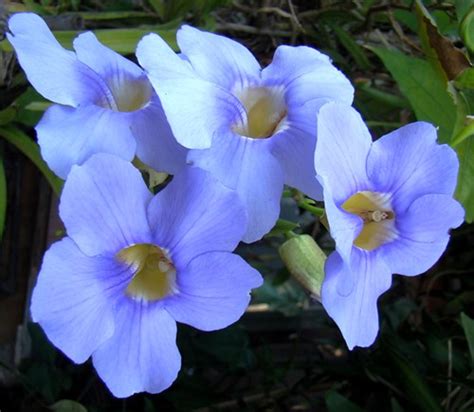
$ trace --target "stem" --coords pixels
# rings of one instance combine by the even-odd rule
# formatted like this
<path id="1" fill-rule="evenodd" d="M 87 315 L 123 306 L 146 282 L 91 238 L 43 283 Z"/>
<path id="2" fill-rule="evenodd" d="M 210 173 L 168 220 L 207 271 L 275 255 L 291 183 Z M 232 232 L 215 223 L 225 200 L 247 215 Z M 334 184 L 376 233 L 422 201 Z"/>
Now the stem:
<path id="1" fill-rule="evenodd" d="M 304 200 L 302 200 L 298 202 L 298 206 L 310 212 L 316 216 L 321 217 L 325 214 L 325 210 L 322 208 L 317 207 L 309 204 Z"/>

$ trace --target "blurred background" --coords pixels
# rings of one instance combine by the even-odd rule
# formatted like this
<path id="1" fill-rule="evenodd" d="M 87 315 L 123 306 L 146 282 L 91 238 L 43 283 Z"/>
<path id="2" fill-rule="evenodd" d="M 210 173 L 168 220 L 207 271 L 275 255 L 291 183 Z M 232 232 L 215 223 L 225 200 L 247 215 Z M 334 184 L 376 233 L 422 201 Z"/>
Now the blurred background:
<path id="1" fill-rule="evenodd" d="M 332 1 L 274 0 L 130 0 L 110 1 L 80 0 L 0 2 L 0 298 L 0 411 L 106 412 L 111 411 L 313 411 L 346 412 L 377 411 L 472 412 L 474 408 L 474 225 L 466 224 L 454 231 L 448 249 L 439 262 L 425 275 L 413 278 L 394 276 L 393 286 L 379 301 L 381 332 L 373 347 L 349 352 L 337 328 L 314 297 L 285 269 L 278 252 L 288 230 L 311 235 L 328 254 L 334 245 L 318 218 L 302 207 L 301 194 L 290 189 L 284 192 L 280 224 L 259 243 L 239 247 L 238 252 L 265 276 L 265 284 L 253 293 L 253 303 L 241 321 L 222 331 L 206 333 L 179 324 L 178 341 L 184 365 L 173 387 L 159 395 L 139 394 L 125 400 L 115 400 L 97 376 L 90 362 L 76 366 L 50 344 L 39 326 L 29 322 L 28 301 L 44 253 L 49 244 L 65 235 L 57 216 L 57 196 L 62 185 L 41 159 L 33 128 L 49 104 L 29 86 L 4 35 L 9 14 L 30 10 L 43 16 L 61 43 L 68 48 L 80 31 L 93 30 L 104 44 L 133 59 L 137 42 L 145 33 L 157 32 L 176 49 L 175 32 L 184 22 L 226 35 L 246 45 L 264 66 L 270 62 L 275 48 L 281 44 L 312 46 L 331 56 L 335 65 L 351 79 L 356 90 L 355 106 L 363 115 L 376 138 L 410 121 L 427 120 L 439 127 L 439 140 L 455 148 L 462 164 L 456 196 L 463 203 L 468 221 L 474 219 L 474 72 L 469 59 L 474 51 L 474 0 L 443 1 L 377 0 Z"/>

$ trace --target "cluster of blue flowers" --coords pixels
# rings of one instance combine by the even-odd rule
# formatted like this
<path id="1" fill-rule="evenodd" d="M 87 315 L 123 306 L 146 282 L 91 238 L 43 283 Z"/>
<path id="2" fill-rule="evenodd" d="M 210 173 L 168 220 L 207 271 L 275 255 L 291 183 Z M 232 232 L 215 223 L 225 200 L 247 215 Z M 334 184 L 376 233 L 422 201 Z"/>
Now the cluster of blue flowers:
<path id="1" fill-rule="evenodd" d="M 91 32 L 81 34 L 74 40 L 74 52 L 63 49 L 41 18 L 28 12 L 11 16 L 7 35 L 32 86 L 53 103 L 36 127 L 41 153 L 52 170 L 65 180 L 59 211 L 68 235 L 51 246 L 45 255 L 31 302 L 32 319 L 40 324 L 53 344 L 78 364 L 91 357 L 96 370 L 114 395 L 122 398 L 141 391 L 157 393 L 172 385 L 180 368 L 180 356 L 176 343 L 176 321 L 207 331 L 223 328 L 239 319 L 249 303 L 251 289 L 261 285 L 261 275 L 233 252 L 240 241 L 251 243 L 261 238 L 273 227 L 278 217 L 284 183 L 298 189 L 314 199 L 324 201 L 330 231 L 337 249 L 327 258 L 321 303 L 340 328 L 349 348 L 372 345 L 378 331 L 377 298 L 391 286 L 392 273 L 412 276 L 425 272 L 439 259 L 449 240 L 449 230 L 462 224 L 464 211 L 453 197 L 459 164 L 452 148 L 436 143 L 436 129 L 428 123 L 412 123 L 373 142 L 361 116 L 351 107 L 354 91 L 348 79 L 332 65 L 328 57 L 309 47 L 278 46 L 271 64 L 263 69 L 246 47 L 225 37 L 184 26 L 176 33 L 181 54 L 176 54 L 157 34 L 146 35 L 136 47 L 139 66 L 102 45 Z M 174 175 L 167 187 L 154 196 L 131 161 L 136 158 L 154 170 Z"/>

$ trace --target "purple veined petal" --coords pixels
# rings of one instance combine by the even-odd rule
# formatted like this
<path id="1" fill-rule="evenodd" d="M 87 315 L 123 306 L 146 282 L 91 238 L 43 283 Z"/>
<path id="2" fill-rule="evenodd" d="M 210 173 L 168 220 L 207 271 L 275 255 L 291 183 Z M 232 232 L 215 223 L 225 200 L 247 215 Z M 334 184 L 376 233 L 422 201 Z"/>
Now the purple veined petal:
<path id="1" fill-rule="evenodd" d="M 329 186 L 336 205 L 340 205 L 356 192 L 370 189 L 370 186 L 366 171 L 366 163 L 372 141 L 371 136 L 361 117 L 353 108 L 339 103 L 331 102 L 321 108 L 318 115 L 317 130 L 317 140 L 315 154 L 315 167 L 317 175 L 324 180 L 323 187 Z"/>
<path id="2" fill-rule="evenodd" d="M 73 40 L 73 45 L 78 59 L 91 68 L 103 78 L 107 78 L 111 76 L 119 76 L 128 75 L 135 78 L 138 78 L 144 75 L 143 70 L 136 64 L 109 48 L 100 43 L 94 33 L 89 31 L 81 34 Z"/>
<path id="3" fill-rule="evenodd" d="M 184 25 L 177 33 L 177 41 L 182 53 L 184 54 L 191 64 L 194 70 L 201 78 L 214 83 L 230 91 L 236 84 L 242 87 L 250 83 L 254 83 L 258 81 L 260 77 L 260 65 L 250 51 L 242 45 L 235 41 L 220 35 L 199 30 L 190 26 Z"/>
<path id="4" fill-rule="evenodd" d="M 178 80 L 184 78 L 196 78 L 196 75 L 188 61 L 182 58 L 172 50 L 166 42 L 156 34 L 152 33 L 143 37 L 138 44 L 136 54 L 138 60 L 140 64 L 146 71 L 152 83 L 158 85 L 161 81 L 168 80 Z"/>
<path id="5" fill-rule="evenodd" d="M 271 154 L 267 139 L 251 139 L 230 133 L 215 136 L 212 147 L 208 150 L 190 151 L 188 161 L 210 172 L 229 188 L 236 190 L 247 211 L 248 217 L 248 225 L 247 230 L 242 240 L 248 244 L 258 240 L 271 230 L 279 216 L 280 208 L 280 200 L 283 189 L 284 178 L 282 169 L 277 159 Z"/>
<path id="6" fill-rule="evenodd" d="M 378 258 L 375 253 L 367 252 L 355 248 L 349 265 L 343 263 L 336 251 L 328 257 L 325 268 L 325 279 L 322 286 L 322 303 L 329 315 L 336 323 L 341 331 L 349 349 L 353 349 L 355 346 L 366 347 L 373 343 L 379 330 L 379 321 L 377 307 L 377 301 L 380 295 L 391 287 L 391 272 L 382 259 Z M 340 290 L 346 288 L 340 284 L 345 282 L 348 277 L 355 279 L 355 284 L 350 294 L 341 294 Z"/>
<path id="7" fill-rule="evenodd" d="M 176 378 L 181 366 L 181 358 L 176 343 L 176 323 L 166 311 L 162 309 L 160 305 L 149 304 L 124 297 L 117 304 L 115 312 L 115 334 L 93 353 L 93 364 L 99 375 L 114 396 L 121 398 L 127 397 L 139 392 L 158 393 L 168 388 Z"/>
<path id="8" fill-rule="evenodd" d="M 434 193 L 452 195 L 456 186 L 459 163 L 454 150 L 446 145 L 440 145 L 436 143 L 436 129 L 431 124 L 423 122 L 417 122 L 405 126 L 386 135 L 374 142 L 367 160 L 367 170 L 371 180 L 378 191 L 393 193 L 393 205 L 395 209 L 401 212 L 407 209 L 414 200 L 421 196 Z"/>
<path id="9" fill-rule="evenodd" d="M 201 330 L 209 331 L 223 328 L 235 322 L 242 316 L 250 301 L 250 289 L 258 287 L 262 284 L 262 279 L 259 273 L 238 256 L 227 252 L 212 252 L 200 255 L 191 261 L 185 269 L 177 271 L 177 293 L 166 300 L 165 307 L 172 317 L 179 322 L 185 323 Z"/>
<path id="10" fill-rule="evenodd" d="M 127 246 L 139 243 L 149 243 L 152 239 L 146 213 L 146 209 L 152 196 L 145 184 L 140 173 L 132 164 L 112 155 L 104 154 L 98 154 L 91 158 L 81 166 L 74 166 L 69 174 L 63 189 L 59 210 L 61 218 L 67 230 L 68 234 L 85 254 L 92 256 L 102 254 L 106 255 L 115 254 L 121 249 Z"/>
<path id="11" fill-rule="evenodd" d="M 21 66 L 25 72 L 28 79 L 35 89 L 46 98 L 57 103 L 72 106 L 76 106 L 86 103 L 105 103 L 111 99 L 111 94 L 106 85 L 97 73 L 78 60 L 74 53 L 63 48 L 56 40 L 46 24 L 40 17 L 32 13 L 16 13 L 9 20 L 9 29 L 11 33 L 7 33 L 8 39 L 14 48 Z"/>
<path id="12" fill-rule="evenodd" d="M 445 250 L 450 237 L 449 230 L 462 224 L 464 217 L 464 211 L 460 204 L 449 195 L 432 194 L 423 196 L 415 200 L 405 213 L 396 217 L 396 226 L 399 233 L 399 238 L 380 247 L 379 252 L 381 257 L 394 273 L 411 276 L 417 275 L 426 271 L 435 264 Z"/>
<path id="13" fill-rule="evenodd" d="M 98 347 L 111 337 L 114 331 L 113 304 L 116 294 L 121 293 L 122 288 L 130 277 L 129 273 L 112 260 L 101 257 L 88 257 L 82 253 L 71 239 L 66 237 L 61 241 L 54 243 L 46 253 L 32 297 L 31 312 L 34 321 L 40 323 L 50 341 L 76 363 L 84 363 Z"/>
<path id="14" fill-rule="evenodd" d="M 308 103 L 297 108 L 288 114 L 284 129 L 270 138 L 269 143 L 272 153 L 278 160 L 284 172 L 285 183 L 290 186 L 296 188 L 314 199 L 319 200 L 323 199 L 322 195 L 323 191 L 321 185 L 317 180 L 314 165 L 314 156 L 316 141 L 316 114 L 318 109 L 316 104 Z"/>
<path id="15" fill-rule="evenodd" d="M 353 100 L 354 90 L 349 80 L 338 70 L 332 65 L 330 59 L 325 55 L 312 48 L 305 46 L 296 47 L 283 45 L 276 49 L 272 63 L 262 70 L 262 79 L 265 84 L 284 84 L 286 91 L 286 99 L 290 111 L 295 106 L 301 105 L 316 99 L 325 99 L 329 101 L 337 101 L 351 105 Z"/>
<path id="16" fill-rule="evenodd" d="M 136 139 L 137 145 L 136 155 L 143 162 L 158 172 L 165 172 L 171 174 L 175 174 L 182 170 L 186 164 L 186 158 L 188 150 L 179 144 L 174 137 L 168 123 L 158 98 L 154 98 L 150 104 L 145 108 L 134 114 L 131 129 Z"/>
<path id="17" fill-rule="evenodd" d="M 74 164 L 81 164 L 94 154 L 99 153 L 106 153 L 113 154 L 125 160 L 132 160 L 135 154 L 137 144 L 130 128 L 130 114 L 116 112 L 93 105 L 76 108 L 54 105 L 48 109 L 36 128 L 39 143 L 43 157 L 53 171 L 64 180 Z"/>
<path id="18" fill-rule="evenodd" d="M 236 193 L 223 186 L 214 176 L 200 169 L 193 167 L 188 167 L 173 177 L 172 182 L 162 191 L 157 194 L 150 203 L 148 209 L 148 219 L 151 227 L 154 231 L 154 237 L 157 244 L 170 250 L 171 256 L 176 266 L 185 267 L 189 261 L 200 254 L 211 251 L 231 251 L 235 249 L 246 230 L 247 222 L 245 211 Z"/>

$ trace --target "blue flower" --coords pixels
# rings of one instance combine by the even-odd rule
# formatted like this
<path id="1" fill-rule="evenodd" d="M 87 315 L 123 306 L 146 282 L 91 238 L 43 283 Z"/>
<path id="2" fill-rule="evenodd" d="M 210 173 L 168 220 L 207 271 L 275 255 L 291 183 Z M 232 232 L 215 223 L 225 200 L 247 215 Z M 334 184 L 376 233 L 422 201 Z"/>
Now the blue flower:
<path id="1" fill-rule="evenodd" d="M 42 155 L 50 167 L 58 176 L 65 178 L 74 164 L 81 164 L 94 153 L 107 153 L 114 154 L 126 160 L 132 160 L 136 154 L 144 163 L 159 171 L 175 173 L 185 164 L 186 150 L 175 141 L 165 117 L 159 100 L 141 68 L 100 43 L 92 32 L 83 33 L 74 40 L 75 53 L 61 47 L 43 20 L 37 15 L 30 13 L 19 13 L 10 17 L 8 38 L 16 52 L 20 63 L 33 87 L 47 99 L 57 103 L 49 108 L 36 128 Z"/>
<path id="2" fill-rule="evenodd" d="M 335 100 L 350 104 L 353 98 L 353 89 L 349 81 L 331 63 L 328 57 L 309 47 L 279 46 L 272 63 L 262 70 L 255 58 L 244 46 L 227 38 L 185 26 L 177 32 L 177 39 L 182 55 L 175 54 L 158 35 L 151 34 L 143 38 L 137 48 L 137 59 L 145 69 L 153 86 L 158 93 L 171 128 L 178 142 L 190 149 L 187 161 L 215 174 L 227 187 L 237 190 L 247 208 L 249 219 L 249 225 L 243 241 L 250 242 L 257 240 L 270 230 L 278 217 L 280 200 L 284 183 L 299 189 L 318 200 L 322 198 L 322 191 L 314 182 L 313 156 L 316 138 L 315 120 L 318 108 L 325 102 Z"/>
<path id="3" fill-rule="evenodd" d="M 436 262 L 444 251 L 450 238 L 448 229 L 458 227 L 463 222 L 464 212 L 459 203 L 453 199 L 458 169 L 458 161 L 455 153 L 449 146 L 436 144 L 436 129 L 428 123 L 420 122 L 407 125 L 382 137 L 373 143 L 369 132 L 359 114 L 353 109 L 341 104 L 329 103 L 320 110 L 318 120 L 318 140 L 315 153 L 315 162 L 318 179 L 324 190 L 324 200 L 330 231 L 336 243 L 336 251 L 329 256 L 325 268 L 325 279 L 322 286 L 322 303 L 329 314 L 339 326 L 349 348 L 372 345 L 379 328 L 377 305 L 378 297 L 390 287 L 393 273 L 414 276 L 425 272 Z"/>
<path id="4" fill-rule="evenodd" d="M 237 245 L 246 228 L 246 215 L 237 195 L 201 169 L 190 168 L 180 172 L 166 188 L 154 196 L 149 192 L 139 172 L 129 163 L 107 153 L 93 156 L 81 166 L 73 166 L 65 184 L 60 203 L 60 214 L 69 236 L 53 244 L 46 253 L 32 297 L 31 310 L 33 320 L 41 325 L 51 342 L 76 363 L 82 363 L 92 355 L 93 363 L 98 373 L 115 396 L 124 397 L 143 391 L 157 393 L 167 388 L 175 379 L 180 367 L 180 356 L 176 344 L 176 321 L 207 331 L 223 328 L 239 319 L 249 303 L 249 290 L 262 284 L 261 276 L 241 258 L 231 252 Z"/>

